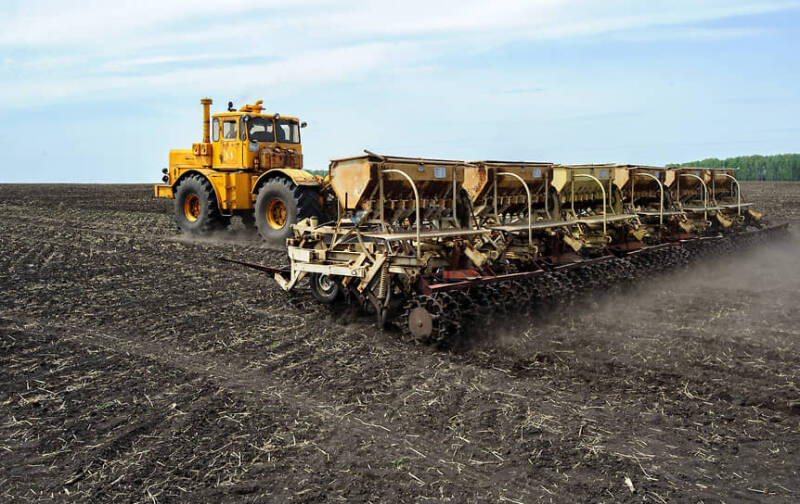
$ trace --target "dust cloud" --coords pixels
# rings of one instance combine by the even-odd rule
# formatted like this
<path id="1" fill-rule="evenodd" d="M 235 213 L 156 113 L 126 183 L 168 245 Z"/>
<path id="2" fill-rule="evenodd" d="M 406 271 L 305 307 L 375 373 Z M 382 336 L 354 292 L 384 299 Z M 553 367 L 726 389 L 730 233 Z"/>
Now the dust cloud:
<path id="1" fill-rule="evenodd" d="M 191 244 L 235 246 L 249 245 L 268 250 L 279 251 L 285 252 L 285 247 L 273 245 L 263 242 L 257 231 L 253 229 L 231 227 L 230 229 L 216 231 L 202 235 L 198 234 L 180 233 L 174 236 L 168 238 L 168 240 L 173 241 Z"/>
<path id="2" fill-rule="evenodd" d="M 665 272 L 634 284 L 622 284 L 603 290 L 580 294 L 570 302 L 545 314 L 509 320 L 502 324 L 494 324 L 476 340 L 474 350 L 493 350 L 518 354 L 530 354 L 545 350 L 576 351 L 591 347 L 617 354 L 622 346 L 626 352 L 652 354 L 664 351 L 681 351 L 680 346 L 688 340 L 709 338 L 733 344 L 764 344 L 782 349 L 800 348 L 800 266 L 798 259 L 800 240 L 796 232 L 783 240 L 766 243 L 729 254 L 703 259 L 681 269 Z"/>

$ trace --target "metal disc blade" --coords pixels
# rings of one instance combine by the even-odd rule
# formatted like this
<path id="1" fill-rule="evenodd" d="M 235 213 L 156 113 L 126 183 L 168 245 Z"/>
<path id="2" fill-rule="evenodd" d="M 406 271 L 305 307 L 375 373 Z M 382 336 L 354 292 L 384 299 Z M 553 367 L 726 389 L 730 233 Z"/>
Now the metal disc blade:
<path id="1" fill-rule="evenodd" d="M 408 320 L 409 330 L 413 336 L 419 340 L 426 338 L 432 333 L 433 327 L 433 317 L 425 308 L 419 307 L 415 307 L 409 314 Z"/>

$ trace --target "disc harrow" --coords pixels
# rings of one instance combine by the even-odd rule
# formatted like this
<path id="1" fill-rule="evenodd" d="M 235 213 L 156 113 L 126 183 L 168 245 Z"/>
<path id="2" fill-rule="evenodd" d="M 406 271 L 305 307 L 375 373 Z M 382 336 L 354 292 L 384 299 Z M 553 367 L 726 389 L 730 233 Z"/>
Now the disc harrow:
<path id="1" fill-rule="evenodd" d="M 413 342 L 433 343 L 444 340 L 449 328 L 444 315 L 445 308 L 439 296 L 418 295 L 410 298 L 405 304 L 403 314 L 400 319 L 400 327 L 406 341 Z"/>
<path id="2" fill-rule="evenodd" d="M 785 227 L 741 236 L 736 238 L 724 237 L 696 242 L 674 244 L 623 257 L 613 257 L 583 265 L 578 263 L 567 268 L 505 281 L 492 285 L 455 291 L 450 294 L 437 293 L 432 298 L 442 300 L 434 305 L 426 304 L 434 308 L 426 317 L 441 321 L 427 338 L 414 338 L 414 341 L 442 346 L 473 338 L 501 322 L 506 323 L 513 319 L 521 323 L 552 310 L 582 303 L 582 297 L 592 293 L 605 293 L 617 286 L 623 287 L 634 282 L 648 282 L 679 268 L 685 268 L 699 260 L 732 253 L 760 243 L 765 239 L 771 239 L 785 235 Z"/>

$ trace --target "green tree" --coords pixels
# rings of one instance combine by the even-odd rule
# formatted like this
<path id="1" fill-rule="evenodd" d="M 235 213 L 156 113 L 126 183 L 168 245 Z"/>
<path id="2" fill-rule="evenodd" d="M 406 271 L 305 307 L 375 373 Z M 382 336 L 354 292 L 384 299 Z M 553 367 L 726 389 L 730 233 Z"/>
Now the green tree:
<path id="1" fill-rule="evenodd" d="M 791 180 L 796 181 L 800 180 L 800 154 L 780 154 L 764 156 L 760 155 L 740 156 L 723 159 L 711 158 L 671 165 L 677 166 L 722 167 L 737 169 L 737 178 L 741 180 L 760 180 L 764 175 L 767 180 Z"/>

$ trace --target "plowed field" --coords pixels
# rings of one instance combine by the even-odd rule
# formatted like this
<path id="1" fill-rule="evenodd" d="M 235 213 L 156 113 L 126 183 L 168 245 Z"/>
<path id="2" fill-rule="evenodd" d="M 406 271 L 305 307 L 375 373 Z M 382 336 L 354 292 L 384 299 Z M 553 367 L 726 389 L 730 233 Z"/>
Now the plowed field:
<path id="1" fill-rule="evenodd" d="M 797 241 L 768 245 L 731 258 L 703 262 L 616 294 L 587 296 L 541 320 L 516 320 L 511 314 L 467 348 L 447 351 L 401 343 L 394 334 L 375 330 L 372 319 L 319 306 L 305 289 L 289 295 L 262 273 L 217 261 L 219 255 L 268 264 L 285 264 L 283 252 L 266 249 L 236 221 L 232 230 L 203 240 L 179 237 L 171 221 L 170 202 L 151 198 L 151 185 L 7 185 L 0 190 L 0 502 L 126 502 L 799 502 L 800 496 L 800 271 Z M 800 224 L 800 183 L 747 183 L 744 193 L 774 220 Z"/>

